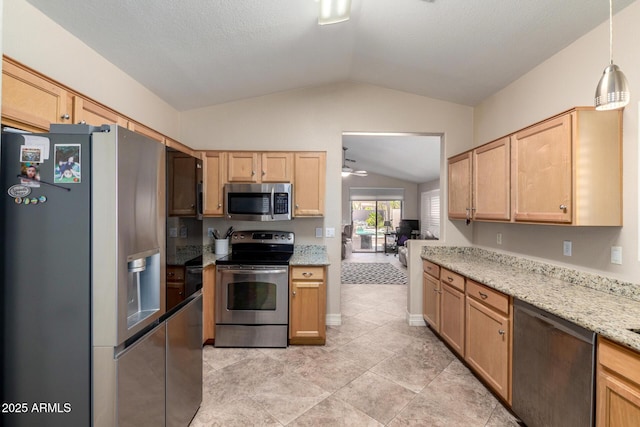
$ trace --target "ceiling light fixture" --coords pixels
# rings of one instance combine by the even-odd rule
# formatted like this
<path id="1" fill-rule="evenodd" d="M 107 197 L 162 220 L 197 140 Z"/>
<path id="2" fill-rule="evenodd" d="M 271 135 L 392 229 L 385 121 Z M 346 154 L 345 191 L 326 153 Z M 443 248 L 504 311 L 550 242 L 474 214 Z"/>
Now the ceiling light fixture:
<path id="1" fill-rule="evenodd" d="M 355 163 L 355 160 L 349 159 L 346 158 L 346 153 L 347 147 L 343 147 L 343 163 L 341 172 L 341 176 L 344 178 L 353 175 L 357 176 L 364 177 L 368 176 L 368 172 L 365 170 L 354 170 L 353 168 L 346 166 L 346 162 L 350 162 Z"/>
<path id="2" fill-rule="evenodd" d="M 318 24 L 321 25 L 332 24 L 342 22 L 350 19 L 351 0 L 319 0 L 319 11 Z"/>
<path id="3" fill-rule="evenodd" d="M 613 14 L 612 0 L 609 0 L 610 6 L 609 33 L 610 43 L 609 47 L 610 53 L 610 63 L 605 69 L 596 89 L 595 96 L 595 106 L 596 110 L 610 110 L 625 107 L 629 102 L 630 98 L 630 94 L 626 78 L 618 66 L 613 63 L 613 24 L 612 20 Z"/>

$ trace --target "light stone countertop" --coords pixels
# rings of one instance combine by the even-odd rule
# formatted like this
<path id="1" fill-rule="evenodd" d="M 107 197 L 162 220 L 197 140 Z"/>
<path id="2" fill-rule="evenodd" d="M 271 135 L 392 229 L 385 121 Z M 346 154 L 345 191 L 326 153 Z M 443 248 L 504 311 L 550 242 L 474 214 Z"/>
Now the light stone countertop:
<path id="1" fill-rule="evenodd" d="M 330 264 L 326 248 L 326 246 L 320 245 L 294 245 L 294 253 L 290 261 L 290 265 L 294 266 L 299 265 L 310 265 L 325 266 Z"/>
<path id="2" fill-rule="evenodd" d="M 623 282 L 597 275 L 473 247 L 457 247 L 429 246 L 422 249 L 422 258 L 432 262 L 475 281 L 522 300 L 635 350 L 640 352 L 640 335 L 628 330 L 632 328 L 640 328 L 640 285 Z"/>

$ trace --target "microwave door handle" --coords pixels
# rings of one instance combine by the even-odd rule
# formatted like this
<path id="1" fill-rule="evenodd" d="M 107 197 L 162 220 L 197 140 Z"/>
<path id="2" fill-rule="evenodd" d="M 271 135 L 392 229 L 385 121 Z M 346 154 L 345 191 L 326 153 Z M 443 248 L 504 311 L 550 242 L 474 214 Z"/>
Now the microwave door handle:
<path id="1" fill-rule="evenodd" d="M 275 188 L 273 186 L 271 189 L 270 206 L 271 218 L 274 219 L 275 217 L 274 196 L 275 198 L 274 192 Z"/>

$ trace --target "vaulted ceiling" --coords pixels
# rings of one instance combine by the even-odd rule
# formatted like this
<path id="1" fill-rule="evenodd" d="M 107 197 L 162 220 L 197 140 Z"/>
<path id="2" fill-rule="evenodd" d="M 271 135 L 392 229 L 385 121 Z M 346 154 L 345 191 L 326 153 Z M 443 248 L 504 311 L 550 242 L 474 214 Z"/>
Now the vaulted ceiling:
<path id="1" fill-rule="evenodd" d="M 608 0 L 353 0 L 351 19 L 343 23 L 317 26 L 318 6 L 317 0 L 54 0 L 27 0 L 114 64 L 180 111 L 291 89 L 348 80 L 364 82 L 471 106 L 477 104 L 608 19 Z M 620 10 L 634 0 L 615 0 L 615 10 Z M 601 52 L 605 64 L 609 52 Z"/>
<path id="2" fill-rule="evenodd" d="M 476 105 L 608 19 L 609 3 L 604 0 L 352 0 L 351 20 L 321 27 L 317 23 L 319 5 L 316 0 L 54 0 L 26 0 L 179 111 L 183 111 L 293 89 L 346 81 L 363 82 L 470 106 Z M 421 183 L 438 172 L 425 170 L 408 175 L 416 158 L 439 156 L 439 152 L 425 152 L 423 144 L 401 137 L 390 139 L 356 136 L 344 139 L 359 166 L 374 172 Z M 390 147 L 403 146 L 390 153 L 385 166 L 375 165 L 381 157 L 373 146 Z M 614 13 L 636 0 L 616 0 Z M 602 63 L 606 64 L 609 52 L 600 52 Z M 414 168 L 425 168 L 424 162 Z"/>

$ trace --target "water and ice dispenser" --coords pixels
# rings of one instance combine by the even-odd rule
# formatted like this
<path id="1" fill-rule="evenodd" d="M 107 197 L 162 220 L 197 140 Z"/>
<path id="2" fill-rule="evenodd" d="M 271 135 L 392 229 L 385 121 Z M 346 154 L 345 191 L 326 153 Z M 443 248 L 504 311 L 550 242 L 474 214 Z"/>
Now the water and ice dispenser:
<path id="1" fill-rule="evenodd" d="M 127 297 L 127 329 L 130 330 L 134 327 L 160 310 L 160 252 L 146 257 L 131 256 L 127 257 L 128 276 Z"/>

